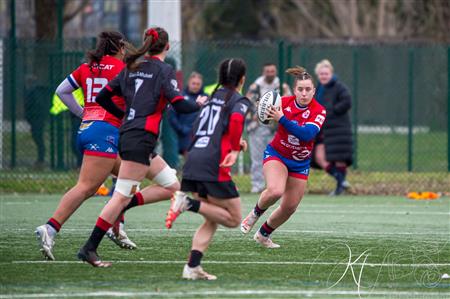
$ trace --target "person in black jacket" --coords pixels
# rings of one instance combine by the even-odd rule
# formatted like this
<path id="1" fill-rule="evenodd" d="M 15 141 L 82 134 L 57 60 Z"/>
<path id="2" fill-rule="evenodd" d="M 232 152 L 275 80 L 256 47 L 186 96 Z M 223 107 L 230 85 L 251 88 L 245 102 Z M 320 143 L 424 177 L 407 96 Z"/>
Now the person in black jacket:
<path id="1" fill-rule="evenodd" d="M 352 163 L 353 151 L 352 130 L 349 112 L 351 108 L 351 96 L 348 89 L 333 73 L 334 69 L 329 60 L 322 60 L 316 66 L 315 70 L 319 83 L 317 88 L 315 97 L 326 109 L 327 117 L 321 132 L 317 137 L 314 158 L 316 164 L 336 179 L 336 189 L 329 195 L 340 195 L 350 186 L 346 179 L 347 169 Z"/>
<path id="2" fill-rule="evenodd" d="M 196 112 L 187 114 L 182 114 L 177 112 L 173 109 L 169 109 L 169 120 L 170 124 L 175 131 L 177 136 L 178 142 L 178 151 L 180 155 L 186 156 L 192 137 L 192 129 L 195 121 L 199 113 L 200 112 Z M 206 96 L 203 90 L 203 78 L 201 74 L 197 72 L 192 72 L 188 80 L 187 86 L 182 93 L 185 99 L 194 103 L 199 96 Z"/>

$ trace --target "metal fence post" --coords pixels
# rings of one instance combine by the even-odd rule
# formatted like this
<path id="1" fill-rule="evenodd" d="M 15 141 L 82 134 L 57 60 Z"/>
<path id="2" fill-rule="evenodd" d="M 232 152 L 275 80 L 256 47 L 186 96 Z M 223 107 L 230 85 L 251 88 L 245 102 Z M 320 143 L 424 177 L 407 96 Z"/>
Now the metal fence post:
<path id="1" fill-rule="evenodd" d="M 410 48 L 409 51 L 408 67 L 409 71 L 408 76 L 408 151 L 407 168 L 410 173 L 413 168 L 413 127 L 414 109 L 413 104 L 414 106 L 414 97 L 413 93 L 414 83 L 414 49 Z"/>
<path id="2" fill-rule="evenodd" d="M 447 118 L 448 122 L 447 127 L 447 146 L 448 172 L 450 172 L 450 47 L 448 47 L 447 50 L 447 82 Z"/>
<path id="3" fill-rule="evenodd" d="M 11 0 L 10 15 L 11 22 L 10 39 L 9 61 L 10 67 L 11 85 L 10 83 L 11 93 L 10 91 L 11 115 L 11 168 L 14 168 L 16 165 L 16 91 L 16 51 L 17 47 L 16 32 L 16 25 L 15 0 Z"/>
<path id="4" fill-rule="evenodd" d="M 289 45 L 287 47 L 287 61 L 286 63 L 287 67 L 292 67 L 292 45 L 290 42 Z M 292 83 L 292 76 L 287 76 L 287 78 L 286 83 L 290 86 Z M 283 91 L 283 87 L 281 85 L 280 88 L 280 92 Z"/>
<path id="5" fill-rule="evenodd" d="M 280 84 L 280 90 L 281 92 L 284 81 L 284 70 L 285 66 L 284 61 L 285 56 L 284 49 L 284 41 L 282 40 L 280 40 L 278 44 L 278 64 Z"/>
<path id="6" fill-rule="evenodd" d="M 57 50 L 56 59 L 57 75 L 54 77 L 60 79 L 62 74 L 63 52 L 63 18 L 64 0 L 58 0 L 57 5 L 57 39 L 56 37 L 57 44 Z M 57 169 L 64 169 L 64 140 L 65 128 L 63 120 L 64 115 L 61 113 L 56 116 L 56 135 L 57 157 Z"/>
<path id="7" fill-rule="evenodd" d="M 352 55 L 353 65 L 352 64 L 353 70 L 353 95 L 352 99 L 353 125 L 353 169 L 357 169 L 358 167 L 358 110 L 358 86 L 359 70 L 358 49 L 355 47 L 353 47 Z"/>

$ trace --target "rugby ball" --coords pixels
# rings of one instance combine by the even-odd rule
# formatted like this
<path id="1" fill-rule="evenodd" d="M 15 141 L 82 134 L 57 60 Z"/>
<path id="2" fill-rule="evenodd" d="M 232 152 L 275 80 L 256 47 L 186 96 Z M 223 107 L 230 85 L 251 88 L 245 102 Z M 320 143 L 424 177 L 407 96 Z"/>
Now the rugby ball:
<path id="1" fill-rule="evenodd" d="M 281 96 L 275 91 L 269 91 L 264 94 L 260 99 L 258 105 L 257 113 L 259 121 L 264 124 L 266 125 L 270 123 L 270 120 L 268 119 L 267 112 L 270 106 L 279 107 L 281 106 Z"/>

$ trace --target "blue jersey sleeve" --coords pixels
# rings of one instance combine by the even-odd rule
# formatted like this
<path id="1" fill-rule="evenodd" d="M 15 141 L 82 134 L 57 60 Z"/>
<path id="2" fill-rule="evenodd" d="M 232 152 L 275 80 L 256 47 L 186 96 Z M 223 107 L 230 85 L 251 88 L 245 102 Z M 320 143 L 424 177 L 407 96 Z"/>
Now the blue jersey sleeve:
<path id="1" fill-rule="evenodd" d="M 283 125 L 288 131 L 300 140 L 303 141 L 307 142 L 313 139 L 317 134 L 320 130 L 319 129 L 316 125 L 312 124 L 306 124 L 302 126 L 300 126 L 296 123 L 287 119 L 285 116 L 282 116 L 279 121 L 279 124 Z"/>

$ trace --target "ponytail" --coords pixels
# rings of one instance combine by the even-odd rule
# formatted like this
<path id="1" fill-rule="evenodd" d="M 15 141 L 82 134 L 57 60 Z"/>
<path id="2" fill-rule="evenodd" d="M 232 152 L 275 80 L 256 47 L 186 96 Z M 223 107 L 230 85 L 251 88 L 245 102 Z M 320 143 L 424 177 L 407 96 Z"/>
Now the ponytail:
<path id="1" fill-rule="evenodd" d="M 136 70 L 139 66 L 138 59 L 147 53 L 151 55 L 155 55 L 159 54 L 165 50 L 168 43 L 168 33 L 164 29 L 159 27 L 147 29 L 144 35 L 144 41 L 142 47 L 138 49 L 131 49 L 125 58 L 125 63 L 127 64 L 127 68 L 131 70 Z"/>
<path id="2" fill-rule="evenodd" d="M 286 71 L 286 73 L 295 77 L 295 81 L 294 84 L 299 80 L 303 81 L 304 80 L 311 80 L 314 84 L 312 76 L 307 72 L 305 68 L 300 66 L 295 66 L 297 67 L 289 68 Z"/>

